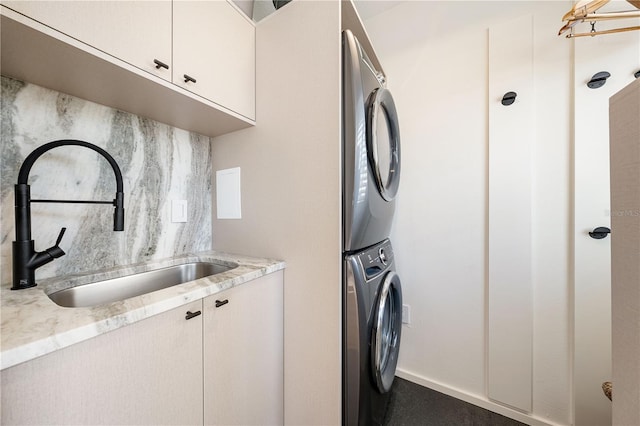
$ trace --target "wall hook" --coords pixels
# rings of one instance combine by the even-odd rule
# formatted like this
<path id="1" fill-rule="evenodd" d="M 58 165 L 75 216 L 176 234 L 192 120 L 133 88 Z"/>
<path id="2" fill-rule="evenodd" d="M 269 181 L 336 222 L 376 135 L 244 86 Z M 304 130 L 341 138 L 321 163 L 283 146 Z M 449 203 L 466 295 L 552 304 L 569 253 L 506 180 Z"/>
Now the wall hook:
<path id="1" fill-rule="evenodd" d="M 607 227 L 598 227 L 593 230 L 593 231 L 589 232 L 590 237 L 596 239 L 602 239 L 606 237 L 612 231 Z"/>
<path id="2" fill-rule="evenodd" d="M 595 73 L 589 82 L 587 84 L 588 87 L 592 89 L 600 88 L 601 87 L 605 84 L 607 79 L 611 76 L 610 73 L 609 73 L 605 71 Z"/>
<path id="3" fill-rule="evenodd" d="M 508 106 L 514 103 L 517 96 L 517 92 L 507 92 L 503 97 L 501 101 L 502 105 Z"/>
<path id="4" fill-rule="evenodd" d="M 640 78 L 640 70 L 639 70 L 635 72 L 634 75 L 635 78 Z"/>

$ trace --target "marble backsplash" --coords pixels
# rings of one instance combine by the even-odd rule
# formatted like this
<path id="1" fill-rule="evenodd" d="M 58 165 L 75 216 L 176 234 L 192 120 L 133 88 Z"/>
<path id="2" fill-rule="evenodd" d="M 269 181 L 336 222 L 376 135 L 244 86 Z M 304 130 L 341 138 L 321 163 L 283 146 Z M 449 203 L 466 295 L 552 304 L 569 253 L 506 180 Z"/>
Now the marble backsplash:
<path id="1" fill-rule="evenodd" d="M 113 206 L 108 205 L 32 203 L 32 235 L 38 252 L 52 246 L 61 228 L 68 228 L 60 245 L 66 255 L 36 270 L 36 279 L 94 271 L 109 267 L 129 264 L 207 250 L 212 248 L 210 138 L 30 84 L 1 76 L 1 101 L 0 190 L 2 204 L 0 214 L 1 256 L 0 260 L 2 285 L 9 285 L 12 276 L 11 247 L 15 239 L 14 212 L 14 189 L 19 169 L 27 155 L 40 145 L 60 139 L 77 139 L 92 143 L 104 149 L 113 156 L 122 171 L 124 184 L 125 228 L 123 232 L 113 232 Z M 104 158 L 93 151 L 82 147 L 65 146 L 55 148 L 38 159 L 31 170 L 29 178 L 32 199 L 101 200 L 111 201 L 115 198 L 116 184 L 112 169 Z M 185 223 L 171 223 L 171 200 L 187 200 L 189 220 Z"/>

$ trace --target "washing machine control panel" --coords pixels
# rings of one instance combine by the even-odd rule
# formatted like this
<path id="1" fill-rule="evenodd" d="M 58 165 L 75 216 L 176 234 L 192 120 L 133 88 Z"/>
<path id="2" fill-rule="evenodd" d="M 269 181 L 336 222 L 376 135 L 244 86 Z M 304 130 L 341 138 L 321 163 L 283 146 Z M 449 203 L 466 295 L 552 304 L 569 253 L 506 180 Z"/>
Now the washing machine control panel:
<path id="1" fill-rule="evenodd" d="M 359 255 L 359 259 L 368 280 L 378 275 L 388 269 L 391 264 L 392 264 L 394 256 L 390 241 L 388 240 L 372 248 Z"/>

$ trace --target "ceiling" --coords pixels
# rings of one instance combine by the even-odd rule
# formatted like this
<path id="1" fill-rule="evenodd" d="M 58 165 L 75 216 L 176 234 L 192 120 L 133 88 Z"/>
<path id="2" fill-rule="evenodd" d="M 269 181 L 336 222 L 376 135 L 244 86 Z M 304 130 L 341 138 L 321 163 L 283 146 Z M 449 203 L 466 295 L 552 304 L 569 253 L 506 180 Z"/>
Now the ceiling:
<path id="1" fill-rule="evenodd" d="M 353 0 L 353 1 L 360 16 L 363 21 L 386 11 L 400 4 L 405 2 L 407 0 Z"/>

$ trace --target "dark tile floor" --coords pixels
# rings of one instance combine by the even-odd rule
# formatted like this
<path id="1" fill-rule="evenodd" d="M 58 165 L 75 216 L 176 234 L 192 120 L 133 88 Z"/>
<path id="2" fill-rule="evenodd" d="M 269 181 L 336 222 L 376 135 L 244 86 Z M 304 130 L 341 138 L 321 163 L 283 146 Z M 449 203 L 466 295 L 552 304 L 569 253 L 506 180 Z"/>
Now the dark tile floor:
<path id="1" fill-rule="evenodd" d="M 384 422 L 385 426 L 519 426 L 524 424 L 514 420 L 438 392 L 396 377 L 392 388 L 386 417 Z"/>

